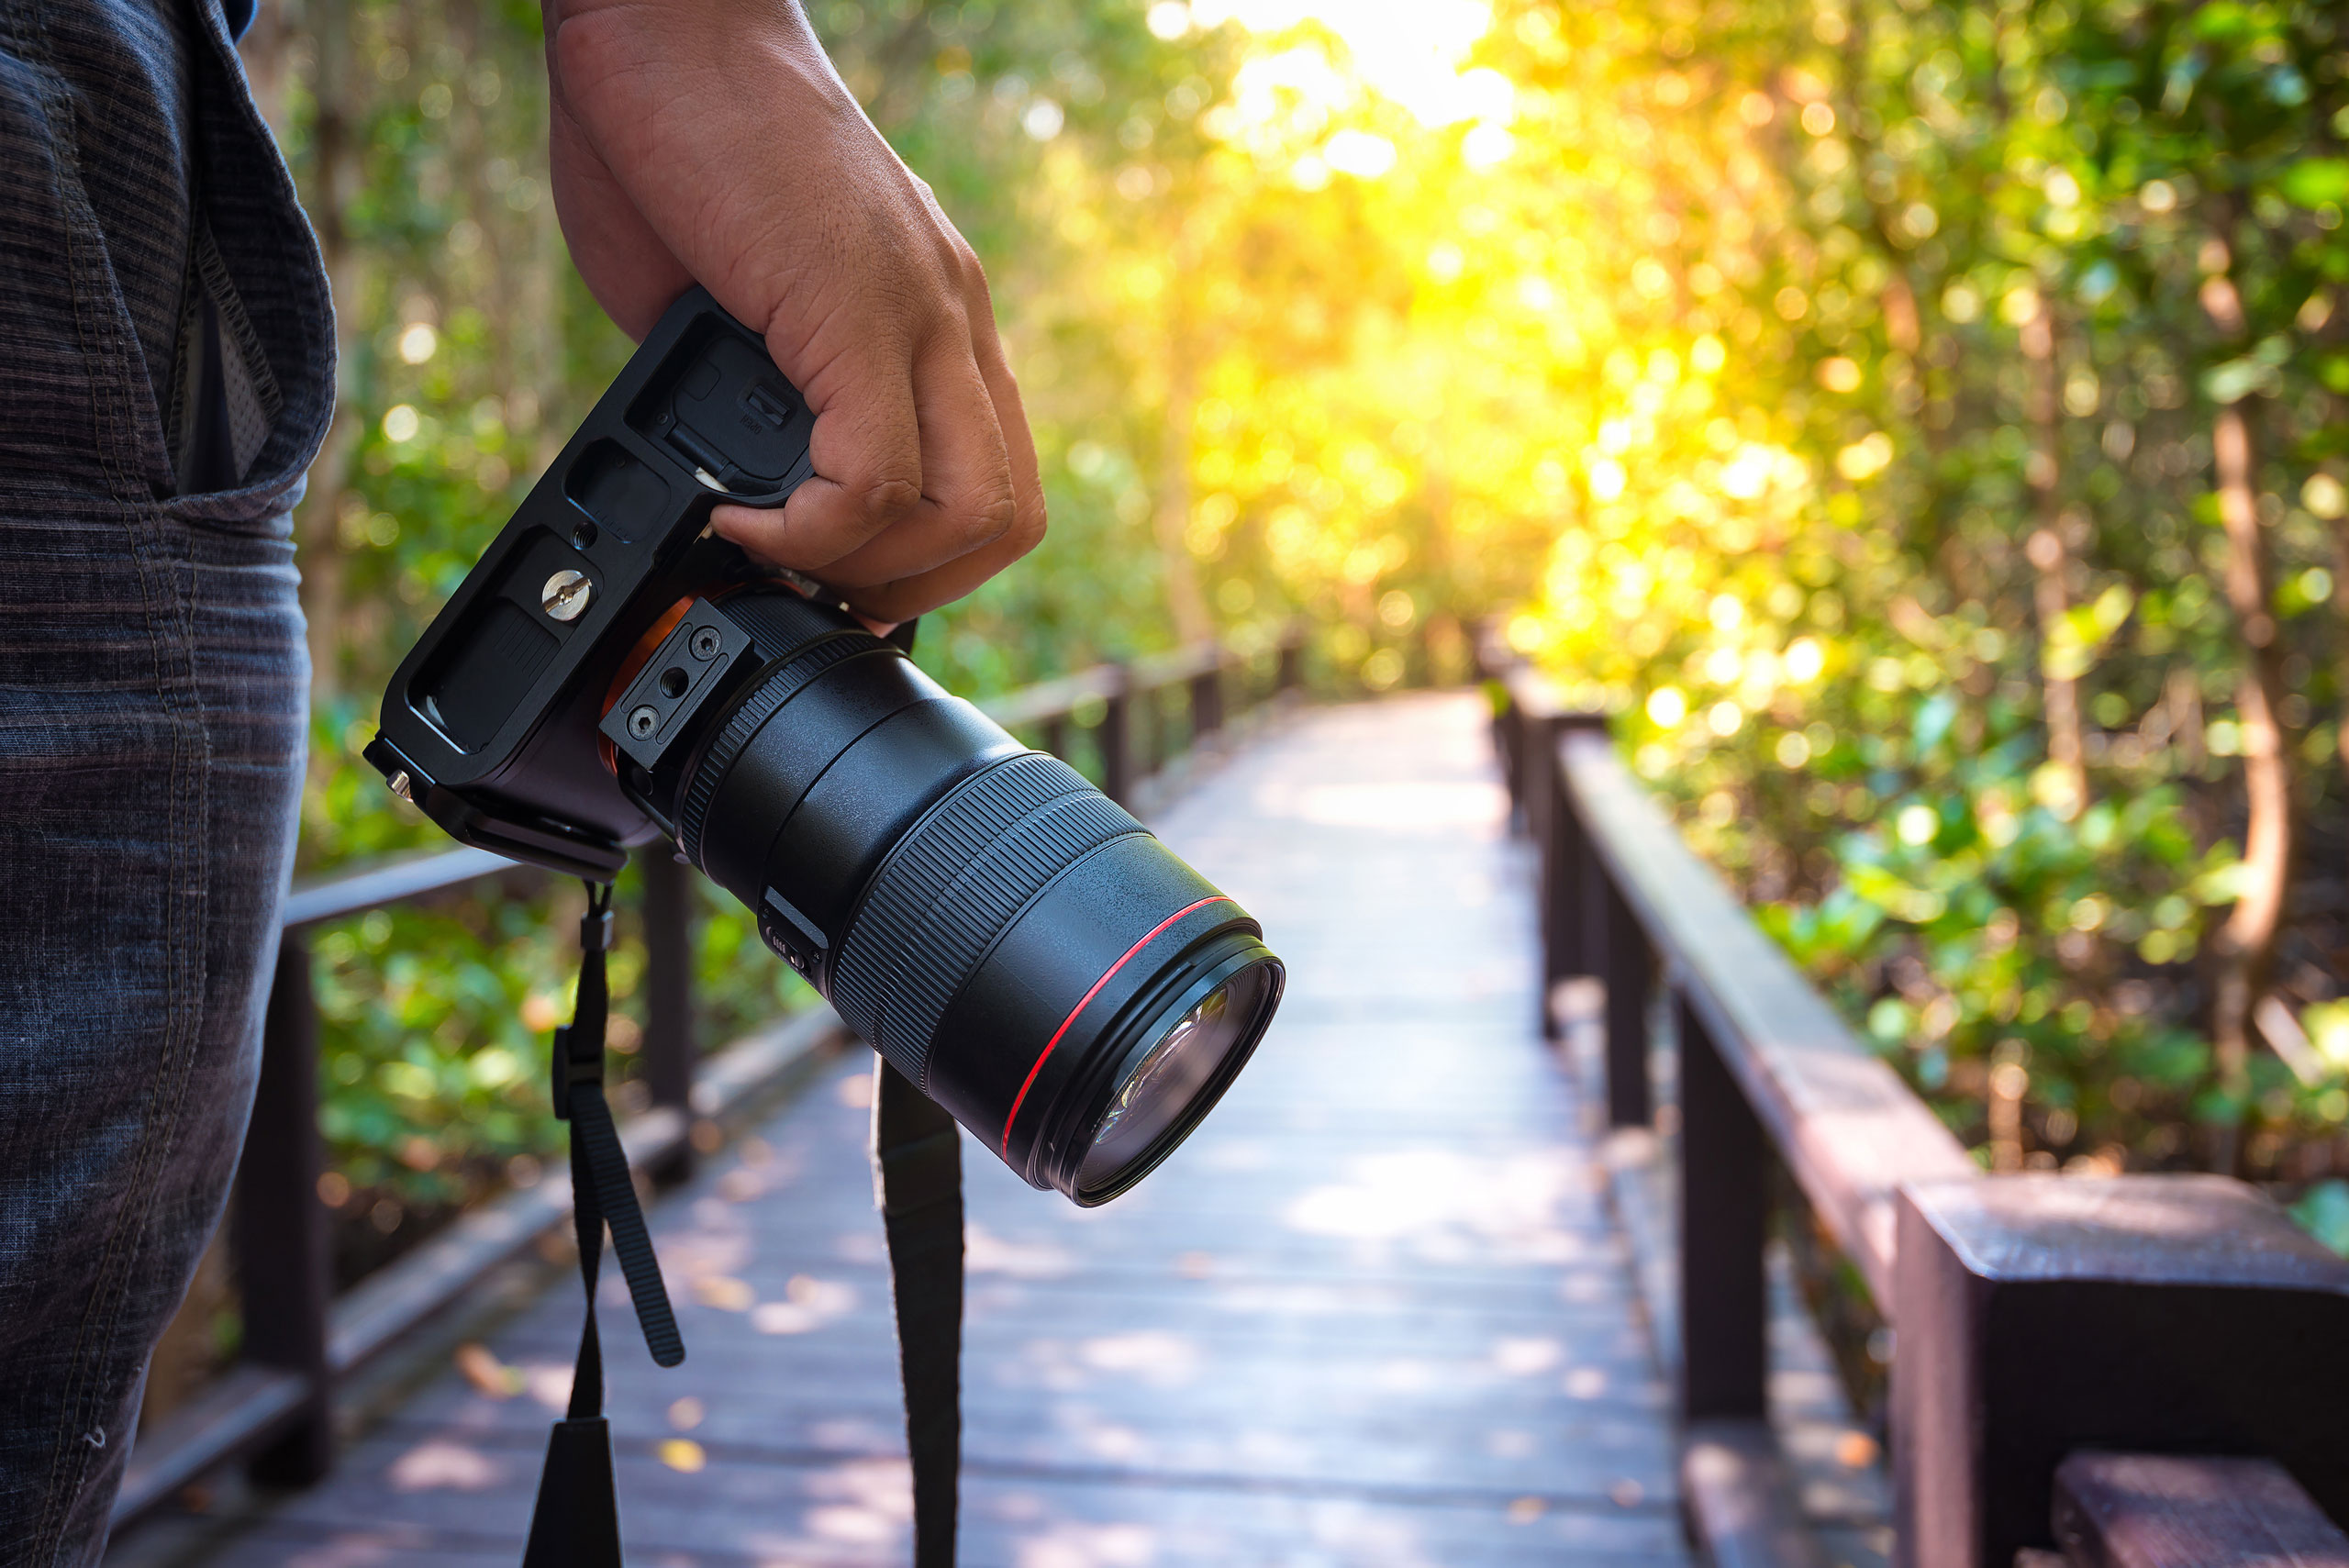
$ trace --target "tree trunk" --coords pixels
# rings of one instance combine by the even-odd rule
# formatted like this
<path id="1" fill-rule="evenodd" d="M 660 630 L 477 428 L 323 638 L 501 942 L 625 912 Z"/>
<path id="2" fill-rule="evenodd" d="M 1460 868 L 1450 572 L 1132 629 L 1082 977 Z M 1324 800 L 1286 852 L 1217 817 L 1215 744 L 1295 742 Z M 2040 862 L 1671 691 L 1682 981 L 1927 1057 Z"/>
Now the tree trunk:
<path id="1" fill-rule="evenodd" d="M 2238 715 L 2247 807 L 2243 887 L 2211 946 L 2218 971 L 2213 987 L 2212 1034 L 2221 1087 L 2239 1104 L 2248 1099 L 2253 1012 L 2267 985 L 2286 908 L 2294 843 L 2292 762 L 2279 713 L 2285 693 L 2284 653 L 2274 612 L 2267 546 L 2256 506 L 2256 461 L 2251 430 L 2240 404 L 2221 409 L 2213 425 L 2213 455 L 2220 512 L 2228 545 L 2225 590 L 2246 649 L 2238 691 Z M 2240 1130 L 2232 1124 L 2219 1135 L 2213 1166 L 2231 1173 L 2241 1165 Z"/>
<path id="2" fill-rule="evenodd" d="M 281 149 L 287 140 L 286 94 L 290 51 L 288 46 L 296 33 L 299 17 L 295 6 L 289 0 L 284 4 L 261 6 L 255 13 L 253 22 L 237 47 L 253 98 Z"/>
<path id="3" fill-rule="evenodd" d="M 1161 558 L 1168 606 L 1179 642 L 1186 644 L 1211 637 L 1214 628 L 1186 538 L 1191 511 L 1190 458 L 1196 398 L 1184 345 L 1176 344 L 1163 428 L 1160 482 L 1153 514 L 1153 529 Z"/>
<path id="4" fill-rule="evenodd" d="M 1166 376 L 1157 490 L 1152 513 L 1153 531 L 1160 556 L 1167 606 L 1179 643 L 1186 644 L 1213 636 L 1214 627 L 1186 538 L 1192 509 L 1191 463 L 1197 394 L 1197 351 L 1185 284 L 1195 270 L 1189 245 L 1179 240 L 1174 250 L 1165 326 Z"/>
<path id="5" fill-rule="evenodd" d="M 339 690 L 344 571 L 340 525 L 362 417 L 352 406 L 354 351 L 363 304 L 363 255 L 349 236 L 343 208 L 361 180 L 359 162 L 364 72 L 358 62 L 348 6 L 328 2 L 314 10 L 317 64 L 308 208 L 328 272 L 336 309 L 338 347 L 337 405 L 330 428 L 310 471 L 309 490 L 295 518 L 315 705 L 332 698 Z"/>
<path id="6" fill-rule="evenodd" d="M 2048 653 L 2049 641 L 2071 604 L 2067 579 L 2070 562 L 2060 523 L 2060 443 L 2062 422 L 2054 325 L 2050 306 L 2043 301 L 2034 316 L 2021 328 L 2021 348 L 2033 367 L 2030 413 L 2037 439 L 2026 477 L 2035 495 L 2038 524 L 2026 544 L 2026 555 L 2036 571 L 2035 606 L 2042 643 L 2043 697 L 2049 762 L 2059 773 L 2065 805 L 2056 810 L 2068 820 L 2076 817 L 2088 802 L 2077 679 L 2057 671 Z"/>
<path id="7" fill-rule="evenodd" d="M 2337 628 L 2349 628 L 2349 514 L 2332 520 L 2332 538 L 2335 558 L 2333 603 Z M 2349 709 L 2344 709 L 2336 727 L 2336 751 L 2345 770 L 2349 768 Z M 2343 638 L 2340 647 L 2338 689 L 2349 694 L 2349 637 Z"/>

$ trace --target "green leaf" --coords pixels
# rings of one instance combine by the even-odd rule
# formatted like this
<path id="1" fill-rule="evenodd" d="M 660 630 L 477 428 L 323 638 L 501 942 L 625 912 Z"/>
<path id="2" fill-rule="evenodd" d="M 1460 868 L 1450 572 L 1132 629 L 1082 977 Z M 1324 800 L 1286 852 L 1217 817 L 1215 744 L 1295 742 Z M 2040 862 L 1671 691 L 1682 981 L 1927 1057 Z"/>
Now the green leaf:
<path id="1" fill-rule="evenodd" d="M 1957 705 L 1948 693 L 1940 693 L 1933 695 L 1920 705 L 1913 738 L 1916 750 L 1920 755 L 1932 751 L 1947 735 L 1957 716 Z"/>
<path id="2" fill-rule="evenodd" d="M 2335 157 L 2302 158 L 2286 171 L 2277 187 L 2286 198 L 2301 206 L 2313 209 L 2329 204 L 2338 206 L 2349 201 L 2349 159 Z"/>
<path id="3" fill-rule="evenodd" d="M 2272 368 L 2251 357 L 2243 357 L 2216 365 L 2202 377 L 2202 391 L 2213 402 L 2223 406 L 2236 403 L 2258 389 L 2273 373 Z"/>
<path id="4" fill-rule="evenodd" d="M 2329 1249 L 2349 1257 L 2349 1183 L 2336 1178 L 2319 1182 L 2288 1208 L 2293 1219 Z"/>

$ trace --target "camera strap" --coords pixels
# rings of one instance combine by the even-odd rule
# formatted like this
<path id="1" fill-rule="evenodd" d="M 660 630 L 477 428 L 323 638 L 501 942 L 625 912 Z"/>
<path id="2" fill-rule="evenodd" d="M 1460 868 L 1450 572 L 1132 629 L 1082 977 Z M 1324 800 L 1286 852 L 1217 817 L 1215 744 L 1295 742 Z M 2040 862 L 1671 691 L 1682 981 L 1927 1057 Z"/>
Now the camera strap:
<path id="1" fill-rule="evenodd" d="M 554 1031 L 553 1098 L 556 1114 L 569 1123 L 574 1225 L 586 1304 L 566 1418 L 552 1427 L 522 1568 L 619 1568 L 622 1562 L 609 1427 L 602 1413 L 602 1364 L 595 1299 L 607 1224 L 651 1355 L 663 1367 L 682 1362 L 684 1349 L 602 1084 L 608 995 L 606 959 L 612 939 L 611 887 L 591 883 L 581 927 L 582 959 L 573 1022 Z M 954 1568 L 960 1438 L 959 1375 L 964 1257 L 959 1131 L 952 1117 L 877 1056 L 871 1155 L 890 1262 L 914 1496 L 915 1568 Z"/>
<path id="2" fill-rule="evenodd" d="M 607 1224 L 651 1358 L 662 1366 L 678 1365 L 685 1353 L 602 1084 L 608 998 L 606 962 L 613 929 L 611 884 L 587 883 L 588 907 L 580 924 L 582 957 L 573 1022 L 554 1030 L 552 1084 L 555 1115 L 568 1122 L 574 1227 L 585 1298 L 584 1319 L 565 1420 L 553 1424 L 522 1568 L 619 1568 L 622 1563 L 609 1429 L 602 1412 L 604 1381 L 595 1302 Z"/>
<path id="3" fill-rule="evenodd" d="M 959 1372 L 963 1291 L 963 1215 L 958 1129 L 952 1117 L 876 1054 L 872 1145 L 877 1204 L 883 1215 L 891 1270 L 914 1499 L 914 1568 L 954 1568 L 960 1435 Z"/>

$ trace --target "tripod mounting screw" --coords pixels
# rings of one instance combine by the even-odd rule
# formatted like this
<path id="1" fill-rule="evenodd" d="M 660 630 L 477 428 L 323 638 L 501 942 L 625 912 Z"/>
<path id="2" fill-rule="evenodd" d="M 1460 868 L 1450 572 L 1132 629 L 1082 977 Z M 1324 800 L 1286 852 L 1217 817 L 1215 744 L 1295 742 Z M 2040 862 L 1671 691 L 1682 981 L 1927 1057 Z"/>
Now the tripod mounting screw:
<path id="1" fill-rule="evenodd" d="M 566 623 L 577 619 L 590 605 L 594 595 L 594 584 L 584 573 L 573 569 L 564 569 L 555 573 L 548 578 L 542 589 L 542 608 L 551 618 Z"/>

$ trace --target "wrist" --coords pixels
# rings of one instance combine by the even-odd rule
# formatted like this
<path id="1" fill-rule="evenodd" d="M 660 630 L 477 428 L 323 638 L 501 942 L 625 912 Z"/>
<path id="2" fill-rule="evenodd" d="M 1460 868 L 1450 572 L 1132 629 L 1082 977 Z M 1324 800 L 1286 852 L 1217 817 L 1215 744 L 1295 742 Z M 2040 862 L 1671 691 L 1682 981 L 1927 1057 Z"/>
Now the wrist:
<path id="1" fill-rule="evenodd" d="M 551 70 L 568 75 L 568 57 L 577 55 L 583 34 L 627 49 L 643 63 L 690 62 L 718 70 L 754 54 L 768 63 L 786 63 L 796 77 L 831 76 L 828 60 L 803 9 L 790 0 L 540 0 Z"/>

